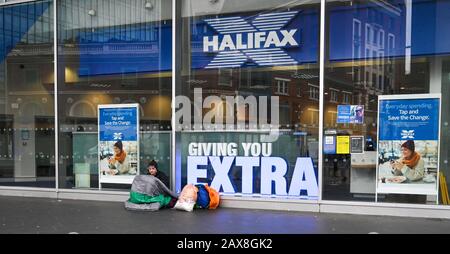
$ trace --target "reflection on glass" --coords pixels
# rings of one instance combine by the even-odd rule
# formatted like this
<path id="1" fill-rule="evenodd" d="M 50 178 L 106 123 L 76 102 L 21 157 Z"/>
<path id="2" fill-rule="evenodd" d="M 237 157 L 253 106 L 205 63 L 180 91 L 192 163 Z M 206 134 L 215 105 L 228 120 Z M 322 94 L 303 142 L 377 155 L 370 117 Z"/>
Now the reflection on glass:
<path id="1" fill-rule="evenodd" d="M 227 0 L 212 4 L 196 4 L 186 1 L 182 3 L 182 57 L 181 76 L 176 92 L 179 105 L 178 112 L 184 118 L 177 118 L 175 125 L 177 133 L 177 192 L 188 182 L 208 183 L 225 194 L 264 195 L 295 198 L 318 199 L 318 193 L 304 190 L 294 191 L 296 180 L 303 180 L 303 176 L 294 176 L 297 158 L 308 158 L 312 169 L 309 177 L 317 189 L 318 167 L 319 101 L 318 49 L 319 41 L 319 4 L 309 1 L 247 1 L 239 2 Z M 222 176 L 217 168 L 216 157 L 210 152 L 202 153 L 209 158 L 199 156 L 191 156 L 192 144 L 207 145 L 219 144 L 224 145 L 237 144 L 236 154 L 227 158 L 218 156 L 223 163 L 230 162 L 229 173 Z M 276 180 L 271 184 L 265 174 L 265 167 L 261 161 L 267 160 L 279 164 L 278 170 L 273 169 Z M 255 144 L 255 152 L 267 145 L 273 148 L 268 156 L 258 152 L 246 154 L 242 145 Z M 188 160 L 205 162 L 200 167 L 205 171 L 197 171 Z M 242 163 L 253 163 L 253 170 L 245 168 Z M 222 178 L 224 185 L 216 184 Z M 198 177 L 189 177 L 199 173 Z"/>
<path id="2" fill-rule="evenodd" d="M 148 163 L 154 159 L 161 165 L 162 171 L 169 175 L 170 155 L 169 143 L 171 127 L 171 29 L 171 1 L 154 1 L 150 8 L 146 0 L 124 1 L 63 0 L 58 2 L 59 84 L 59 145 L 61 159 L 59 180 L 61 188 L 98 188 L 98 134 L 97 120 L 98 105 L 119 104 L 140 104 L 140 153 L 139 157 L 140 173 L 144 173 Z M 130 185 L 102 184 L 102 188 L 111 189 L 129 189 Z"/>
<path id="3" fill-rule="evenodd" d="M 327 45 L 328 54 L 325 77 L 325 92 L 324 133 L 325 137 L 363 136 L 365 140 L 365 154 L 341 153 L 324 153 L 323 198 L 329 200 L 375 201 L 375 190 L 377 162 L 384 163 L 391 158 L 398 158 L 400 155 L 393 152 L 392 143 L 381 143 L 378 148 L 378 100 L 380 95 L 419 94 L 445 93 L 443 84 L 441 64 L 447 57 L 444 55 L 450 53 L 450 48 L 441 42 L 448 41 L 446 33 L 450 28 L 445 20 L 448 16 L 448 12 L 440 11 L 450 9 L 449 3 L 445 1 L 393 1 L 327 1 L 327 14 L 329 18 L 326 25 L 328 38 Z M 379 194 L 378 202 L 388 202 L 425 203 L 436 204 L 436 196 L 398 194 Z M 364 117 L 361 123 L 344 121 L 348 105 L 364 107 Z M 435 163 L 430 150 L 427 162 Z M 445 172 L 449 170 L 448 165 L 441 164 L 441 170 Z M 419 141 L 419 150 L 423 152 L 425 146 Z M 377 148 L 381 153 L 381 158 L 377 158 Z M 449 102 L 444 98 L 443 105 Z"/>
<path id="4" fill-rule="evenodd" d="M 53 96 L 54 84 L 53 61 L 53 9 L 51 1 L 40 1 L 38 2 L 0 7 L 0 130 L 0 185 L 15 186 L 55 188 L 54 120 L 54 103 Z"/>

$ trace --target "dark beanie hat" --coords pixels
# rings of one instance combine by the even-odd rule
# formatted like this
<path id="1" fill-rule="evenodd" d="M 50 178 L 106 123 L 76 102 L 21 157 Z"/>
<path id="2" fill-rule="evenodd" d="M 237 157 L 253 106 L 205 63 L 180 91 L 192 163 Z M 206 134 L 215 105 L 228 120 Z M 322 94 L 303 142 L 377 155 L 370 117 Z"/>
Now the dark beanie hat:
<path id="1" fill-rule="evenodd" d="M 408 149 L 412 151 L 413 152 L 415 152 L 415 144 L 413 140 L 409 140 L 404 143 L 403 144 L 401 147 L 403 148 L 403 147 Z"/>
<path id="2" fill-rule="evenodd" d="M 123 149 L 123 145 L 121 141 L 118 141 L 113 145 L 118 148 L 122 151 Z"/>

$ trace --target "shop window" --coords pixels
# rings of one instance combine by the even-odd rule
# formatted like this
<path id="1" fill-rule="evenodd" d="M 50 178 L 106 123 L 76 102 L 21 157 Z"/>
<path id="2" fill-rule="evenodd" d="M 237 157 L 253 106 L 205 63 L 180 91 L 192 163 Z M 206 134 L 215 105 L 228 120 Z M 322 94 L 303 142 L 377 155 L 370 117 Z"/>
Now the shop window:
<path id="1" fill-rule="evenodd" d="M 145 1 L 124 1 L 119 5 L 114 1 L 61 0 L 57 2 L 58 13 L 65 13 L 58 16 L 58 23 L 63 24 L 58 34 L 59 61 L 58 68 L 65 71 L 65 75 L 58 76 L 59 122 L 61 129 L 59 133 L 59 186 L 63 189 L 92 189 L 129 190 L 133 177 L 137 174 L 147 174 L 148 163 L 154 160 L 158 163 L 158 170 L 171 177 L 171 163 L 170 148 L 171 144 L 172 88 L 171 68 L 172 64 L 171 49 L 172 42 L 171 1 L 152 1 L 153 7 L 151 16 L 145 6 Z M 110 140 L 99 144 L 99 123 L 107 116 L 99 115 L 99 106 L 108 108 L 112 114 L 125 114 L 135 128 L 131 128 L 129 140 L 122 141 L 122 148 L 127 154 L 121 165 L 113 164 L 112 159 L 119 155 L 112 147 L 125 133 L 117 132 L 110 137 L 103 137 Z M 128 123 L 117 116 L 115 122 Z M 95 10 L 95 16 L 89 15 L 91 9 Z M 95 22 L 86 22 L 86 20 L 98 20 Z M 137 3 L 143 8 L 136 8 Z"/>
<path id="2" fill-rule="evenodd" d="M 316 184 L 317 180 L 313 181 L 309 190 L 299 190 L 296 181 L 314 179 L 317 175 L 319 112 L 319 86 L 315 85 L 312 90 L 308 84 L 318 83 L 319 70 L 317 49 L 319 40 L 320 4 L 286 0 L 261 2 L 257 0 L 251 0 L 238 2 L 226 0 L 212 5 L 204 5 L 180 1 L 182 10 L 180 46 L 181 50 L 177 56 L 183 59 L 179 72 L 183 81 L 202 79 L 211 81 L 194 91 L 183 86 L 177 88 L 176 94 L 191 102 L 200 97 L 207 102 L 207 106 L 175 126 L 177 151 L 176 171 L 177 171 L 176 191 L 180 191 L 188 183 L 208 183 L 224 195 L 257 196 L 269 196 L 281 199 L 289 198 L 318 200 Z M 202 166 L 194 166 L 197 152 L 205 147 L 237 144 L 236 154 L 228 156 L 226 160 L 234 160 L 230 166 L 228 175 L 215 174 L 218 165 L 213 158 L 213 152 L 202 153 L 199 158 L 204 161 Z M 282 45 L 278 43 L 265 47 L 271 43 L 267 39 L 257 47 L 256 33 L 276 31 L 281 43 L 284 30 L 297 31 L 292 40 L 297 40 L 298 45 Z M 265 172 L 271 160 L 284 161 L 289 165 L 283 177 L 269 184 Z M 254 159 L 259 150 L 259 145 L 265 152 L 268 145 L 272 148 L 259 164 L 254 166 L 252 176 L 248 175 L 242 164 Z M 222 70 L 235 73 L 233 82 L 240 85 L 223 86 L 218 82 L 223 74 Z M 309 173 L 305 178 L 296 176 L 294 164 L 303 158 L 309 162 L 298 164 L 306 166 Z M 236 47 L 220 41 L 229 34 Z M 244 148 L 250 142 L 254 144 L 253 153 L 245 153 Z M 197 125 L 196 131 L 186 128 L 178 128 L 182 125 Z M 215 38 L 219 39 L 219 48 L 215 48 Z M 197 169 L 201 169 L 206 174 L 199 175 Z M 285 182 L 292 190 L 282 187 Z M 216 110 L 213 105 L 216 101 L 219 106 Z M 242 43 L 246 44 L 247 49 L 242 49 Z M 233 99 L 238 100 L 237 104 L 233 105 Z M 302 91 L 308 95 L 301 97 Z M 197 121 L 203 116 L 202 122 Z M 273 37 L 273 42 L 279 41 Z"/>
<path id="3" fill-rule="evenodd" d="M 448 148 L 442 153 L 442 147 L 447 147 L 450 142 L 439 134 L 439 127 L 448 126 L 448 92 L 448 79 L 440 77 L 450 72 L 447 64 L 450 47 L 434 47 L 435 43 L 448 41 L 443 35 L 450 31 L 445 12 L 434 11 L 450 9 L 450 3 L 443 1 L 412 2 L 408 4 L 398 2 L 395 6 L 387 5 L 385 1 L 348 1 L 327 1 L 327 32 L 330 36 L 327 45 L 328 55 L 326 61 L 325 80 L 338 82 L 344 90 L 342 102 L 335 115 L 331 113 L 335 106 L 331 99 L 324 102 L 327 112 L 322 120 L 330 125 L 325 127 L 324 135 L 332 142 L 324 150 L 323 199 L 328 200 L 346 200 L 395 203 L 430 204 L 444 203 L 438 190 L 436 161 L 442 161 L 438 169 L 449 176 L 450 169 L 447 162 Z M 355 57 L 355 20 L 359 20 L 364 27 L 364 52 L 365 61 L 357 62 L 349 60 Z M 422 109 L 416 110 L 426 104 L 429 111 L 428 115 L 435 120 L 422 122 L 421 126 L 428 126 L 420 130 L 408 121 L 416 114 L 424 114 Z M 350 67 L 356 76 L 355 68 L 360 68 L 366 87 L 355 86 L 355 79 L 346 78 Z M 420 154 L 422 159 L 402 168 L 400 164 L 411 158 L 412 154 Z M 326 81 L 324 90 L 329 91 L 335 84 Z M 417 173 L 414 177 L 406 172 L 406 168 Z M 403 116 L 394 114 L 391 108 L 396 108 L 399 115 L 401 111 Z M 353 34 L 347 31 L 353 24 Z M 438 103 L 442 103 L 444 110 L 440 107 Z M 438 115 L 443 116 L 440 123 Z M 437 148 L 440 145 L 440 155 Z"/>
<path id="4" fill-rule="evenodd" d="M 2 63 L 0 70 L 0 103 L 1 107 L 0 112 L 0 185 L 18 187 L 32 187 L 55 188 L 55 123 L 53 103 L 54 99 L 53 46 L 53 16 L 53 1 L 31 1 L 24 3 L 0 6 L 0 29 L 2 36 L 2 43 L 0 43 L 0 58 Z"/>

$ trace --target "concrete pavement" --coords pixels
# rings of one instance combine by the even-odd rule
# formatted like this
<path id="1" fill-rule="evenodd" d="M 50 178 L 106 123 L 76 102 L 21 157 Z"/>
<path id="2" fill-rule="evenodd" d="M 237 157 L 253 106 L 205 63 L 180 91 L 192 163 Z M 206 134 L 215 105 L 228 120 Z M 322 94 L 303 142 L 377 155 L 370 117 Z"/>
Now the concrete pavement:
<path id="1" fill-rule="evenodd" d="M 333 214 L 324 214 L 237 209 L 219 209 L 214 211 L 202 210 L 196 210 L 191 213 L 172 210 L 163 210 L 151 213 L 133 212 L 126 211 L 122 203 L 48 199 L 16 197 L 0 197 L 0 234 L 67 234 L 71 233 L 86 234 L 210 234 L 356 234 L 367 234 L 371 233 L 388 234 L 404 233 L 408 234 L 423 233 L 450 233 L 450 220 L 391 217 Z"/>

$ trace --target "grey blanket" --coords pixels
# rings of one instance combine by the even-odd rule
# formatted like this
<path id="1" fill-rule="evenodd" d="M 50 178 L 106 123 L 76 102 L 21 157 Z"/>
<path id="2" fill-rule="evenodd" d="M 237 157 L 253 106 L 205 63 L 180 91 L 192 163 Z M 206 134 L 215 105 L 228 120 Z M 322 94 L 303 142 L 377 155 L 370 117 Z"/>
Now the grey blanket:
<path id="1" fill-rule="evenodd" d="M 178 195 L 169 189 L 157 178 L 153 176 L 149 175 L 138 175 L 140 176 L 136 176 L 133 182 L 132 186 L 131 191 L 150 196 L 156 196 L 163 195 L 170 196 L 174 198 L 178 198 Z"/>
<path id="2" fill-rule="evenodd" d="M 135 204 L 128 201 L 126 201 L 125 204 L 125 209 L 131 211 L 151 212 L 157 211 L 161 209 L 161 207 L 160 203 L 141 204 Z"/>
<path id="3" fill-rule="evenodd" d="M 169 189 L 157 178 L 153 176 L 147 175 L 140 175 L 135 177 L 132 186 L 131 191 L 147 195 L 152 197 L 161 195 L 170 196 L 174 198 L 178 198 L 178 195 Z M 125 202 L 125 207 L 127 210 L 138 211 L 156 211 L 161 208 L 159 203 L 145 204 L 134 204 L 128 201 Z"/>

